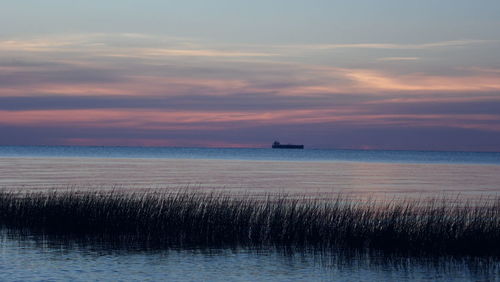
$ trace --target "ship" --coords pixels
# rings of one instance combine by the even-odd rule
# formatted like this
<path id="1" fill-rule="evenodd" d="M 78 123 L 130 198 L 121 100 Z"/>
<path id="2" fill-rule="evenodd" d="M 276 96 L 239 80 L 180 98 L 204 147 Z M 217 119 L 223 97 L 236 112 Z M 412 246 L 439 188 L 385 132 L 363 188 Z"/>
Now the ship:
<path id="1" fill-rule="evenodd" d="M 275 141 L 274 142 L 272 145 L 272 148 L 275 149 L 304 149 L 304 145 L 285 144 L 283 144 L 279 143 L 281 142 Z"/>

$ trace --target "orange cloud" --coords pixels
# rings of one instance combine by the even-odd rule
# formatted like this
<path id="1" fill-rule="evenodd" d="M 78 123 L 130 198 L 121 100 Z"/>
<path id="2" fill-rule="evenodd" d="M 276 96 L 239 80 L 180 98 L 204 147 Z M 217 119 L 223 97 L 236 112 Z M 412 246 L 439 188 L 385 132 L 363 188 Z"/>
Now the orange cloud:
<path id="1" fill-rule="evenodd" d="M 345 76 L 350 79 L 361 89 L 368 91 L 431 91 L 435 92 L 444 91 L 450 92 L 457 91 L 495 91 L 500 90 L 500 75 L 481 75 L 459 76 L 438 76 L 428 75 L 420 73 L 416 74 L 404 75 L 386 74 L 379 71 L 367 70 L 345 70 Z"/>
<path id="2" fill-rule="evenodd" d="M 258 90 L 252 88 L 248 83 L 243 80 L 235 79 L 216 79 L 181 77 L 139 76 L 128 76 L 123 78 L 123 81 L 104 83 L 78 83 L 61 81 L 48 83 L 40 82 L 31 84 L 0 87 L 0 96 L 32 96 L 33 94 L 42 95 L 85 96 L 115 96 L 119 95 L 130 96 L 163 96 L 189 94 L 194 94 L 227 95 L 244 91 Z"/>

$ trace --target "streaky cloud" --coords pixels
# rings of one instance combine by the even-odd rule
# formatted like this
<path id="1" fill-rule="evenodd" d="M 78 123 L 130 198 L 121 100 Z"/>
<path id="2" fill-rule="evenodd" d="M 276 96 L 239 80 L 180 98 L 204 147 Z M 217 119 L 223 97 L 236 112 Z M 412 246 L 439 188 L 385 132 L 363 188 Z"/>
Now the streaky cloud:
<path id="1" fill-rule="evenodd" d="M 390 143 L 390 138 L 402 138 L 396 132 L 419 131 L 441 136 L 435 129 L 459 130 L 460 134 L 480 132 L 494 140 L 499 133 L 500 69 L 496 68 L 494 62 L 472 64 L 457 55 L 498 46 L 496 40 L 460 40 L 413 44 L 373 43 L 348 44 L 258 45 L 238 44 L 181 38 L 173 38 L 142 34 L 104 34 L 55 35 L 46 37 L 5 39 L 0 47 L 0 125 L 21 136 L 31 129 L 43 144 L 109 144 L 123 140 L 121 144 L 175 145 L 201 136 L 208 144 L 223 144 L 227 146 L 259 144 L 277 132 L 284 136 L 310 138 L 309 142 L 323 146 L 322 136 L 329 136 L 332 146 L 345 147 L 349 145 L 382 148 L 385 141 L 397 148 L 402 144 Z M 371 130 L 392 133 L 391 137 L 364 136 L 380 138 L 381 142 L 370 144 L 346 139 L 344 143 L 336 143 L 332 132 L 347 132 L 349 128 L 355 131 Z M 498 148 L 481 139 L 472 143 L 482 148 Z M 45 137 L 33 128 L 51 128 Z M 18 140 L 16 136 L 3 140 Z"/>
<path id="2" fill-rule="evenodd" d="M 410 61 L 417 61 L 421 59 L 418 57 L 384 57 L 382 58 L 377 59 L 377 61 Z"/>
<path id="3" fill-rule="evenodd" d="M 344 49 L 379 49 L 402 50 L 421 50 L 441 48 L 458 47 L 481 44 L 496 43 L 500 42 L 500 40 L 465 39 L 467 40 L 459 40 L 441 41 L 425 43 L 415 44 L 407 44 L 385 43 L 349 43 L 327 44 L 282 45 L 281 47 L 301 49 L 310 50 L 321 50 Z"/>

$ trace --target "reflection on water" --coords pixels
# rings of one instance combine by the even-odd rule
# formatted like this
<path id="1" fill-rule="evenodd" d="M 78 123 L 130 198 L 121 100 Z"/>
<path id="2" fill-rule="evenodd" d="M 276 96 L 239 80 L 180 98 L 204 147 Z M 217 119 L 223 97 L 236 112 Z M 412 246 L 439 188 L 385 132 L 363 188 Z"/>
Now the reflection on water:
<path id="1" fill-rule="evenodd" d="M 312 281 L 325 280 L 348 281 L 393 281 L 412 280 L 447 281 L 472 280 L 491 281 L 500 277 L 500 260 L 492 258 L 417 257 L 367 252 L 361 252 L 297 250 L 273 248 L 261 248 L 249 249 L 233 247 L 215 248 L 199 248 L 179 247 L 167 249 L 154 249 L 137 246 L 113 246 L 91 242 L 86 243 L 64 240 L 57 240 L 34 236 L 13 236 L 3 232 L 0 237 L 0 280 L 132 280 L 208 281 L 213 280 L 238 281 L 274 281 L 293 280 Z"/>
<path id="2" fill-rule="evenodd" d="M 146 188 L 174 188 L 221 189 L 233 192 L 258 193 L 280 192 L 305 194 L 338 193 L 378 198 L 410 197 L 463 196 L 496 195 L 500 190 L 499 153 L 365 152 L 308 150 L 291 152 L 249 149 L 242 150 L 182 149 L 93 148 L 83 149 L 70 147 L 26 148 L 2 147 L 0 160 L 0 187 L 26 189 L 82 187 L 131 189 Z M 90 240 L 86 243 L 68 240 L 58 240 L 35 236 L 8 235 L 4 230 L 0 235 L 0 281 L 9 280 L 128 280 L 178 280 L 187 281 L 214 280 L 238 281 L 273 280 L 278 281 L 289 280 L 388 281 L 415 280 L 444 281 L 475 280 L 490 281 L 500 278 L 500 261 L 495 258 L 479 258 L 421 257 L 372 252 L 321 251 L 268 248 L 248 248 L 228 247 L 210 248 L 180 247 L 165 249 L 153 249 L 146 246 L 113 246 Z"/>
<path id="3" fill-rule="evenodd" d="M 322 162 L 226 160 L 178 159 L 109 159 L 87 158 L 0 158 L 0 186 L 11 188 L 17 187 L 38 188 L 59 186 L 65 188 L 72 186 L 93 186 L 99 188 L 114 186 L 121 188 L 180 188 L 191 187 L 203 189 L 223 189 L 232 191 L 264 193 L 282 191 L 290 193 L 312 194 L 317 193 L 338 193 L 391 198 L 400 196 L 405 197 L 420 197 L 448 195 L 457 196 L 497 195 L 500 190 L 500 165 L 454 164 L 437 164 L 350 162 Z"/>

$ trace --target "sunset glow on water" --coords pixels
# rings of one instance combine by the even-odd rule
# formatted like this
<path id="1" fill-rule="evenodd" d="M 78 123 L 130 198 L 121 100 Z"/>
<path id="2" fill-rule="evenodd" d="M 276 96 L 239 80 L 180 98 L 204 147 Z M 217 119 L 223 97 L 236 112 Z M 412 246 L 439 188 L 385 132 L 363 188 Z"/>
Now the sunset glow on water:
<path id="1" fill-rule="evenodd" d="M 172 190 L 189 188 L 207 191 L 216 190 L 238 193 L 286 193 L 310 195 L 318 194 L 346 194 L 358 197 L 400 198 L 456 196 L 475 197 L 495 196 L 500 190 L 500 165 L 495 162 L 497 154 L 491 153 L 468 154 L 439 152 L 385 152 L 355 151 L 347 152 L 337 151 L 293 150 L 277 151 L 270 149 L 249 149 L 157 148 L 70 148 L 64 147 L 14 148 L 2 149 L 4 157 L 0 159 L 0 186 L 7 188 L 39 189 L 55 187 L 64 188 L 85 188 L 148 189 L 163 188 Z M 107 155 L 113 157 L 103 158 L 98 156 Z"/>

